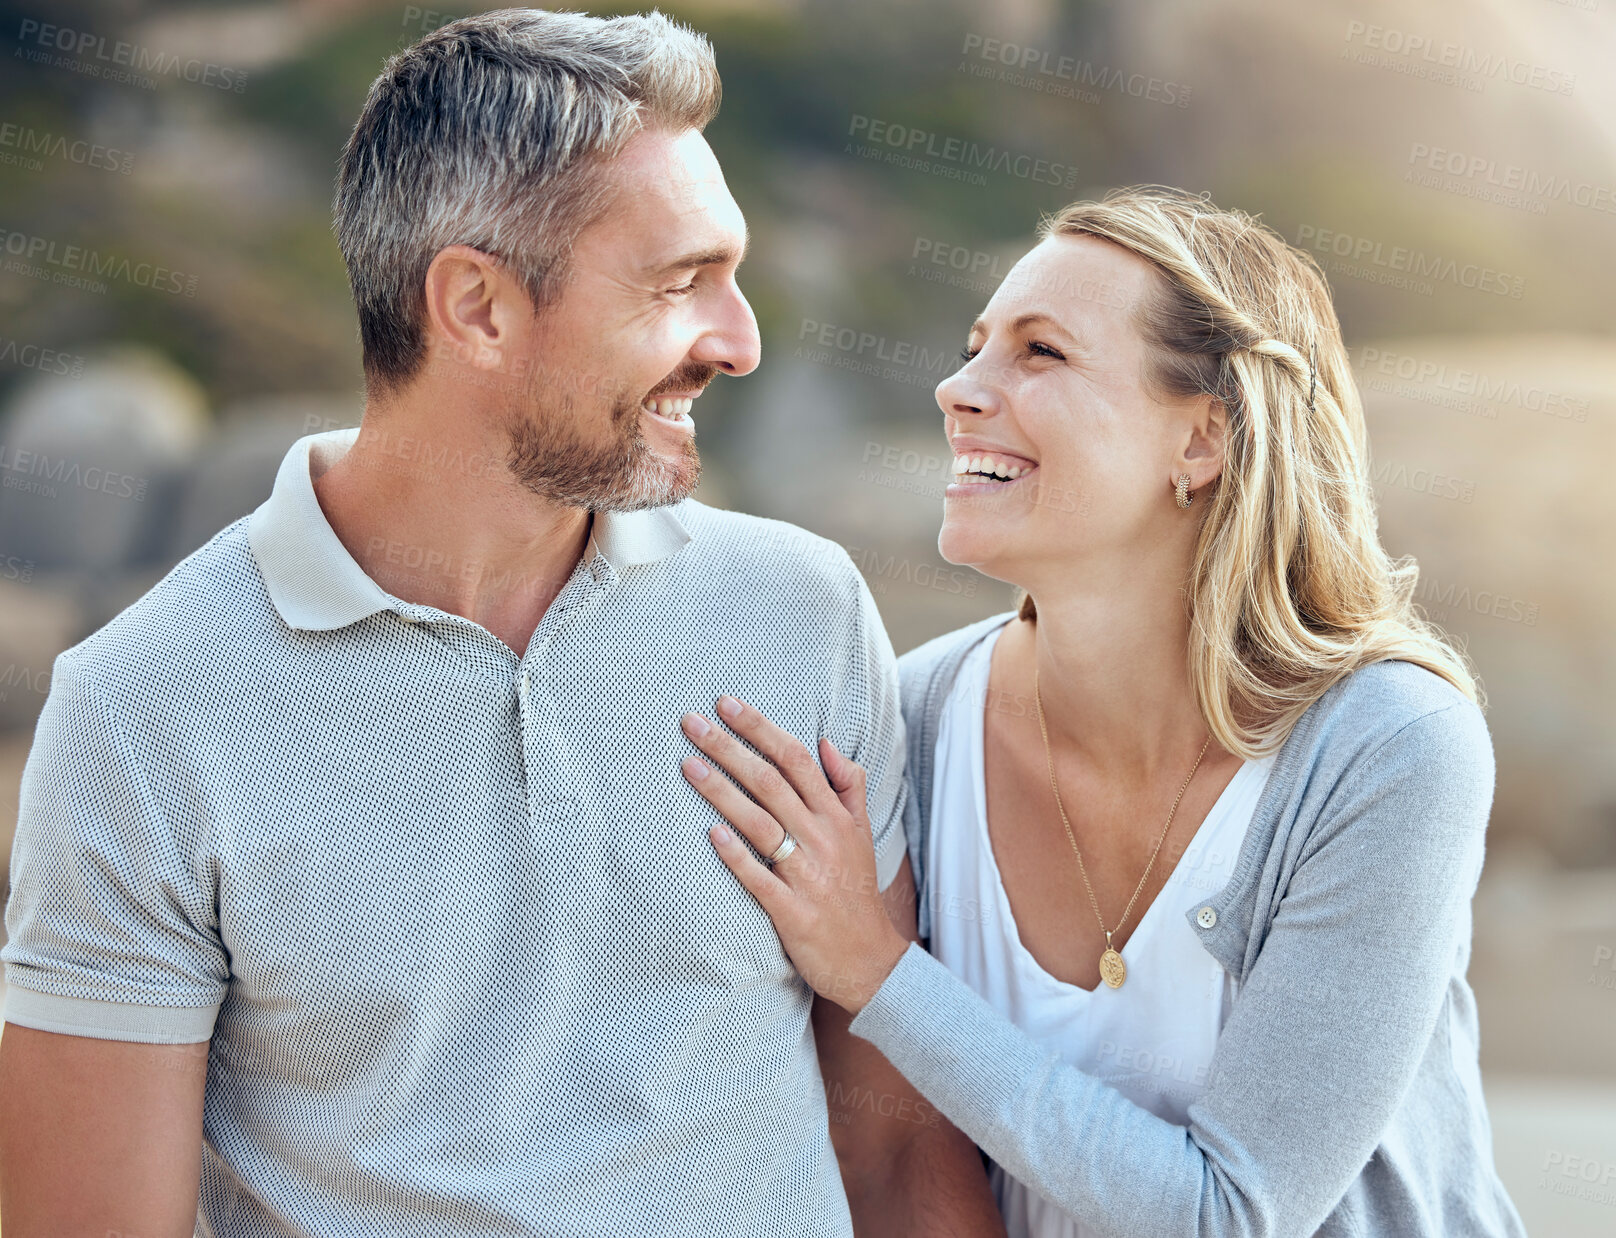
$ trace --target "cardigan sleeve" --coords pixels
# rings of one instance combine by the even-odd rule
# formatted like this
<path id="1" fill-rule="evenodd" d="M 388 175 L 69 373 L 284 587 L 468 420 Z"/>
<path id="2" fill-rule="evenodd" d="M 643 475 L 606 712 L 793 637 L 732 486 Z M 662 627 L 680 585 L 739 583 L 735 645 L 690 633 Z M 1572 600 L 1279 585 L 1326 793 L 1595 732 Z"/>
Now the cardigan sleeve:
<path id="1" fill-rule="evenodd" d="M 1468 944 L 1469 904 L 1479 875 L 1494 772 L 1491 746 L 1479 709 L 1463 700 L 1418 716 L 1345 771 L 1325 801 L 1217 1044 L 1203 1095 L 1189 1107 L 1187 1128 L 1164 1121 L 1035 1043 L 930 955 L 913 944 L 850 1027 L 884 1053 L 924 1096 L 1007 1170 L 1101 1235 L 1299 1238 L 1314 1234 L 1367 1163 L 1414 1078 Z"/>

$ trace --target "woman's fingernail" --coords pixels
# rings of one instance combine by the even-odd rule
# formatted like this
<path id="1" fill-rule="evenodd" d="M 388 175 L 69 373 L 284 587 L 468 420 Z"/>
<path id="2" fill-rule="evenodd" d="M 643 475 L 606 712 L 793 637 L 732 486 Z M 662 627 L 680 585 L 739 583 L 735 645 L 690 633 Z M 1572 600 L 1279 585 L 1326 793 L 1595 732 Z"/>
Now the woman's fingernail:
<path id="1" fill-rule="evenodd" d="M 696 781 L 704 779 L 709 773 L 708 766 L 698 758 L 688 757 L 683 764 L 684 771 L 691 780 Z"/>
<path id="2" fill-rule="evenodd" d="M 728 829 L 722 826 L 714 826 L 711 831 L 711 836 L 714 842 L 720 845 L 726 844 L 730 842 L 732 837 Z"/>
<path id="3" fill-rule="evenodd" d="M 688 734 L 698 737 L 706 735 L 711 728 L 705 719 L 698 714 L 692 712 L 683 716 L 682 723 L 684 728 Z"/>
<path id="4" fill-rule="evenodd" d="M 728 718 L 734 719 L 742 710 L 742 703 L 737 699 L 728 695 L 718 698 L 718 710 Z"/>

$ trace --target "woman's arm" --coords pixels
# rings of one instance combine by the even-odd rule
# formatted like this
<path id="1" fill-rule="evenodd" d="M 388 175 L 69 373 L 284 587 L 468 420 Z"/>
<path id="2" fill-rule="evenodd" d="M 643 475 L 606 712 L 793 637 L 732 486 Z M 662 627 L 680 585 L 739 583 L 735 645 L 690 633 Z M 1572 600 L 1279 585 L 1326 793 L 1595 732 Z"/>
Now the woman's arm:
<path id="1" fill-rule="evenodd" d="M 1491 749 L 1478 710 L 1457 705 L 1411 721 L 1337 787 L 1326 816 L 1317 824 L 1216 1046 L 1205 1093 L 1189 1108 L 1187 1130 L 1158 1118 L 1037 1046 L 932 957 L 913 948 L 851 1024 L 854 1033 L 872 1040 L 932 1102 L 1012 1173 L 1102 1233 L 1298 1238 L 1315 1233 L 1371 1157 L 1427 1050 L 1469 922 L 1467 908 L 1478 877 L 1492 788 Z"/>
<path id="2" fill-rule="evenodd" d="M 816 989 L 856 1014 L 850 1030 L 874 1043 L 938 1109 L 1013 1174 L 1102 1234 L 1304 1237 L 1315 1232 L 1371 1157 L 1425 1054 L 1463 943 L 1494 783 L 1491 748 L 1479 711 L 1465 702 L 1436 710 L 1410 722 L 1339 780 L 1311 833 L 1294 835 L 1306 848 L 1217 1045 L 1205 1093 L 1190 1108 L 1188 1129 L 1166 1122 L 1041 1048 L 919 947 L 910 944 L 886 972 L 868 966 L 887 946 L 870 921 L 838 913 L 824 878 L 862 863 L 857 830 L 818 805 L 792 804 L 779 785 L 805 781 L 806 770 L 748 709 L 731 725 L 772 761 L 796 766 L 754 802 L 708 798 L 757 845 L 772 849 L 786 820 L 803 850 L 771 874 L 736 842 L 718 843 L 720 854 L 770 913 L 789 951 Z M 842 788 L 852 767 L 822 745 L 827 773 Z M 715 743 L 709 753 L 735 773 L 731 760 Z"/>

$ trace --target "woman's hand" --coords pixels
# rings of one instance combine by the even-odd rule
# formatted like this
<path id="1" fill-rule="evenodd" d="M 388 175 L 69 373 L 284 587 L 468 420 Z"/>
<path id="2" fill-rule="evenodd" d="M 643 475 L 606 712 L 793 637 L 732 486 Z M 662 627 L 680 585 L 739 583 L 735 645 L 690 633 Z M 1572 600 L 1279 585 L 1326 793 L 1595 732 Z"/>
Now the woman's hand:
<path id="1" fill-rule="evenodd" d="M 722 825 L 713 827 L 709 836 L 724 862 L 769 915 L 794 966 L 817 993 L 856 1014 L 897 964 L 909 943 L 888 918 L 878 885 L 871 829 L 866 806 L 864 769 L 843 757 L 826 738 L 818 742 L 824 772 L 801 743 L 752 708 L 728 695 L 718 698 L 718 713 L 752 749 L 696 713 L 686 714 L 681 723 L 684 733 L 711 761 L 687 756 L 681 767 L 686 779 L 763 857 L 775 853 L 788 830 L 798 846 L 770 870 Z M 755 797 L 749 801 L 735 783 Z"/>

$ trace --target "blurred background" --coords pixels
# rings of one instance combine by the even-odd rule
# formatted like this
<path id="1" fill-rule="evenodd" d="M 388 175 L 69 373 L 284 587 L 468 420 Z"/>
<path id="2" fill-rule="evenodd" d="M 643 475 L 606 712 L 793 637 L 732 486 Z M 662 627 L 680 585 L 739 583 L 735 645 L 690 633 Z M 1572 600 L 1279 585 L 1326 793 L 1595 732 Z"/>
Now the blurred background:
<path id="1" fill-rule="evenodd" d="M 1616 457 L 1616 0 L 1150 0 L 1146 2 L 723 0 L 662 6 L 711 36 L 727 99 L 708 135 L 754 235 L 741 282 L 762 324 L 763 364 L 747 381 L 717 383 L 701 403 L 705 502 L 792 520 L 845 545 L 870 581 L 897 650 L 1012 604 L 1007 587 L 942 561 L 935 548 L 946 454 L 932 388 L 953 366 L 968 325 L 1030 240 L 1039 213 L 1128 182 L 1177 184 L 1254 213 L 1320 260 L 1331 282 L 1368 410 L 1384 542 L 1422 564 L 1421 604 L 1470 651 L 1487 692 L 1499 774 L 1472 966 L 1499 1166 L 1534 1234 L 1616 1234 L 1616 789 L 1610 460 Z M 21 773 L 56 654 L 103 624 L 214 533 L 261 503 L 293 439 L 358 421 L 363 406 L 356 325 L 328 213 L 335 162 L 369 84 L 389 54 L 469 11 L 363 0 L 265 3 L 0 2 L 0 750 L 0 842 L 9 854 Z"/>

